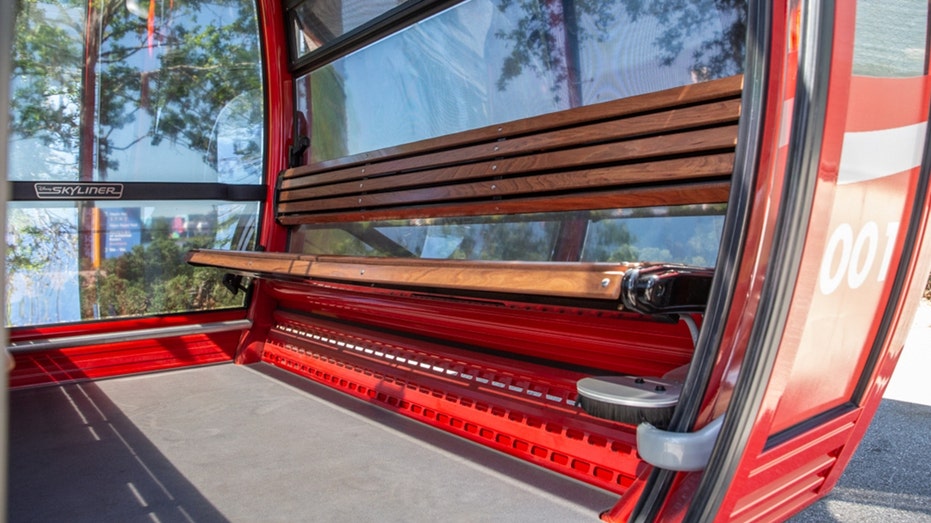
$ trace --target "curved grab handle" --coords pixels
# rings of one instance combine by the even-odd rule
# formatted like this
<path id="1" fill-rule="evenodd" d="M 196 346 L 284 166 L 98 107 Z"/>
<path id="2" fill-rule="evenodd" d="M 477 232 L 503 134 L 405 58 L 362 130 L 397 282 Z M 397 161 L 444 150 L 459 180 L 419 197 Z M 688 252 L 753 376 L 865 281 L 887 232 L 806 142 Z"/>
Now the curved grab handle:
<path id="1" fill-rule="evenodd" d="M 724 417 L 720 416 L 697 432 L 687 433 L 671 432 L 659 429 L 647 423 L 640 424 L 637 428 L 637 450 L 643 460 L 656 467 L 676 471 L 696 471 L 704 469 L 707 464 L 716 440 L 722 426 Z"/>

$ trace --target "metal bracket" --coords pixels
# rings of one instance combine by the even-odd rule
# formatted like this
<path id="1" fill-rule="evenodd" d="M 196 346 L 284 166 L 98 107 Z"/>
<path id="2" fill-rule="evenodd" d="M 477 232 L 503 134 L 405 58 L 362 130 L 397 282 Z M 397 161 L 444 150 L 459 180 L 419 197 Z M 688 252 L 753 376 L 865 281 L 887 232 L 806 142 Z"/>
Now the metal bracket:
<path id="1" fill-rule="evenodd" d="M 683 433 L 671 432 L 659 429 L 647 423 L 640 424 L 637 428 L 637 450 L 642 459 L 653 466 L 664 469 L 676 471 L 696 471 L 704 469 L 707 464 L 723 423 L 724 416 L 720 416 L 698 431 L 690 433 Z"/>

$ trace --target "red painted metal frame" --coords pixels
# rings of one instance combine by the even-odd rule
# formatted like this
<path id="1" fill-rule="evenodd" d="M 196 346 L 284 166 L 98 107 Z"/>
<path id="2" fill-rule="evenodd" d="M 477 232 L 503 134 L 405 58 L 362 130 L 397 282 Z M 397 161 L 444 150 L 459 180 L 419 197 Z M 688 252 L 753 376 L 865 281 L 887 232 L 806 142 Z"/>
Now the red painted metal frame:
<path id="1" fill-rule="evenodd" d="M 242 332 L 237 330 L 217 333 L 189 335 L 168 338 L 67 348 L 14 354 L 15 366 L 9 378 L 11 388 L 51 384 L 110 377 L 216 363 L 231 362 Z"/>
<path id="2" fill-rule="evenodd" d="M 262 213 L 262 225 L 259 242 L 265 250 L 275 252 L 286 250 L 287 230 L 274 220 L 274 203 L 278 174 L 288 167 L 288 148 L 292 141 L 293 87 L 292 77 L 288 69 L 289 65 L 287 34 L 285 27 L 285 17 L 280 0 L 258 0 L 259 25 L 263 44 L 267 124 L 266 131 L 266 198 Z"/>
<path id="3" fill-rule="evenodd" d="M 278 0 L 258 0 L 260 27 L 264 53 L 267 126 L 266 174 L 267 187 L 265 204 L 262 213 L 262 226 L 259 243 L 265 251 L 277 252 L 286 251 L 287 229 L 276 222 L 274 205 L 279 174 L 288 167 L 288 150 L 293 140 L 293 131 L 294 95 L 293 79 L 289 69 L 288 43 L 282 2 Z M 263 345 L 268 332 L 275 303 L 265 290 L 266 282 L 259 280 L 253 282 L 253 297 L 247 316 L 253 321 L 253 325 L 237 348 L 236 363 L 247 364 L 259 361 Z"/>
<path id="4" fill-rule="evenodd" d="M 377 405 L 580 480 L 620 493 L 625 491 L 645 466 L 636 454 L 633 426 L 609 422 L 589 416 L 575 406 L 575 383 L 583 374 L 454 349 L 427 342 L 339 324 L 298 314 L 278 312 L 263 353 L 262 360 Z"/>
<path id="5" fill-rule="evenodd" d="M 866 280 L 834 292 L 825 292 L 825 263 L 833 260 L 830 238 L 842 226 L 855 231 L 892 222 L 899 224 L 889 261 L 905 258 L 904 232 L 911 216 L 919 168 L 874 180 L 839 185 L 842 149 L 849 133 L 879 131 L 928 121 L 929 79 L 868 79 L 852 76 L 856 2 L 838 2 L 835 11 L 830 85 L 819 175 L 798 281 L 773 373 L 742 462 L 721 507 L 719 519 L 777 519 L 788 516 L 827 493 L 836 483 L 876 410 L 916 308 L 923 280 L 914 274 L 928 274 L 928 245 L 911 263 L 907 292 L 893 296 L 891 289 L 896 264 L 884 280 L 880 258 Z M 882 345 L 879 368 L 869 377 L 868 394 L 857 405 L 854 393 L 870 351 L 878 340 Z M 837 414 L 769 449 L 772 437 L 833 408 Z M 876 340 L 888 300 L 893 302 L 896 317 L 889 339 Z M 831 330 L 811 320 L 815 312 L 847 326 L 841 330 Z M 864 89 L 883 95 L 860 104 L 856 94 Z M 921 230 L 926 230 L 930 208 L 920 210 Z M 825 355 L 834 353 L 834 359 L 825 361 Z M 860 263 L 864 258 L 855 257 L 851 263 Z M 845 361 L 836 360 L 841 353 Z"/>
<path id="6" fill-rule="evenodd" d="M 240 330 L 206 334 L 197 334 L 135 341 L 13 353 L 15 365 L 9 377 L 11 388 L 40 385 L 155 371 L 181 367 L 231 361 L 242 334 Z M 138 318 L 114 321 L 10 329 L 10 342 L 24 344 L 33 341 L 75 336 L 125 332 L 137 330 L 162 328 L 230 321 L 243 319 L 246 311 L 238 309 L 193 314 Z"/>
<path id="7" fill-rule="evenodd" d="M 831 78 L 819 174 L 798 279 L 779 350 L 760 410 L 753 424 L 742 458 L 716 515 L 715 521 L 777 521 L 787 518 L 830 491 L 848 463 L 875 412 L 902 347 L 923 286 L 929 269 L 931 246 L 922 233 L 913 249 L 922 246 L 907 270 L 905 291 L 891 297 L 892 272 L 885 282 L 881 275 L 871 283 L 853 287 L 858 292 L 825 293 L 823 283 L 829 235 L 845 222 L 855 230 L 873 221 L 902 220 L 891 256 L 890 271 L 895 271 L 895 261 L 909 254 L 904 249 L 904 232 L 911 214 L 918 169 L 878 180 L 837 186 L 842 146 L 846 133 L 879 130 L 927 121 L 930 78 L 882 80 L 851 77 L 851 65 L 856 3 L 837 2 L 834 23 L 834 55 L 831 61 Z M 773 6 L 776 25 L 767 113 L 777 118 L 765 126 L 769 135 L 761 158 L 757 203 L 750 230 L 727 335 L 721 346 L 721 364 L 706 398 L 705 422 L 724 413 L 740 370 L 760 297 L 759 291 L 773 241 L 772 226 L 785 179 L 787 132 L 791 122 L 797 55 L 794 14 L 788 11 L 793 2 L 779 3 Z M 704 476 L 700 473 L 680 474 L 659 516 L 664 521 L 682 521 Z M 839 344 L 852 360 L 842 372 L 824 372 L 837 366 L 819 359 L 828 344 Z M 878 366 L 865 378 L 869 386 L 860 400 L 854 394 L 874 340 L 881 344 Z M 829 321 L 854 324 L 842 331 L 842 340 L 821 338 L 826 325 L 808 322 L 813 313 L 828 314 Z M 889 299 L 895 313 L 887 340 L 875 340 Z M 868 185 L 874 197 L 892 198 L 890 206 L 851 196 Z M 620 504 L 604 519 L 618 522 L 630 513 L 629 504 Z M 920 231 L 927 231 L 931 208 L 920 209 Z M 854 103 L 858 97 L 871 100 L 857 108 Z M 884 97 L 894 108 L 882 110 Z"/>
<path id="8" fill-rule="evenodd" d="M 307 311 L 352 322 L 441 339 L 450 344 L 460 344 L 544 359 L 549 361 L 614 372 L 648 376 L 660 376 L 689 362 L 693 353 L 692 340 L 685 323 L 651 320 L 635 314 L 613 311 L 494 300 L 455 300 L 449 297 L 404 291 L 367 288 L 345 284 L 312 282 L 297 284 L 269 282 L 269 292 L 283 308 Z"/>

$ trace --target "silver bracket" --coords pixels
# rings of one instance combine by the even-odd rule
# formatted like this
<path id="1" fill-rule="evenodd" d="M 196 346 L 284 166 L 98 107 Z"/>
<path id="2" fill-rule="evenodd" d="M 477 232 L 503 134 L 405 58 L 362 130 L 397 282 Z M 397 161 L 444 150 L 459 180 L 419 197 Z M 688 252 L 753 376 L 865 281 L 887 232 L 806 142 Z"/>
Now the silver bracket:
<path id="1" fill-rule="evenodd" d="M 659 429 L 647 423 L 640 424 L 637 429 L 637 450 L 642 459 L 653 466 L 664 469 L 676 471 L 696 471 L 704 469 L 708 462 L 714 445 L 723 423 L 724 416 L 720 416 L 698 431 L 690 433 L 683 433 L 671 432 Z"/>

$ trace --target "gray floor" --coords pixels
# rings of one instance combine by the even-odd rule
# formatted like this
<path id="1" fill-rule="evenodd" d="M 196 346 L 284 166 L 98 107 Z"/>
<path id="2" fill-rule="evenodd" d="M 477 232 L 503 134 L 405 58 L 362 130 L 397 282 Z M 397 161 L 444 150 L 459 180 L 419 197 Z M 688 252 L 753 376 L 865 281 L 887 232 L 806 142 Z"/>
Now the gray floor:
<path id="1" fill-rule="evenodd" d="M 267 366 L 216 366 L 58 387 L 11 392 L 10 521 L 126 522 L 215 521 L 380 521 L 513 521 L 556 522 L 597 521 L 598 513 L 614 504 L 616 496 L 550 473 L 317 386 Z"/>

